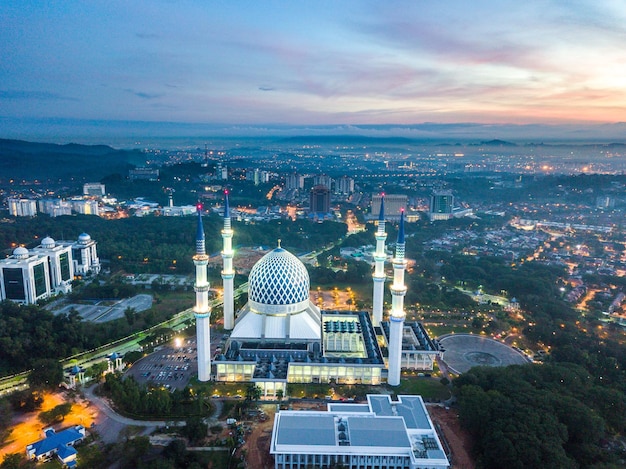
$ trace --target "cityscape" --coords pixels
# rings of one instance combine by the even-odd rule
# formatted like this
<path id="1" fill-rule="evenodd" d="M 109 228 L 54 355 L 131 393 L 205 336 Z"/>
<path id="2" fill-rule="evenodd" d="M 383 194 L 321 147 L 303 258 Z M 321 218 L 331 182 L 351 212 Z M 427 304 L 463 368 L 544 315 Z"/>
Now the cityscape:
<path id="1" fill-rule="evenodd" d="M 12 26 L 0 32 L 7 65 L 0 73 L 0 404 L 0 468 L 247 468 L 258 469 L 619 468 L 626 462 L 626 87 L 611 78 L 624 70 L 620 45 L 626 9 L 616 4 L 580 2 L 568 9 L 555 5 L 441 5 L 400 2 L 396 11 L 371 2 L 303 4 L 234 2 L 226 4 L 41 5 L 10 2 L 0 7 L 0 15 Z"/>

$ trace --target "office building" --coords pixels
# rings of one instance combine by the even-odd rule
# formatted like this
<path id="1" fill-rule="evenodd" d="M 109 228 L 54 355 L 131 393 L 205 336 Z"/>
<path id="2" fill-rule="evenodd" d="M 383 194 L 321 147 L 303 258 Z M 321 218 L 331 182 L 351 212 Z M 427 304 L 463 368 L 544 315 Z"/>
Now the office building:
<path id="1" fill-rule="evenodd" d="M 429 212 L 429 217 L 431 221 L 442 220 L 448 220 L 453 217 L 454 197 L 451 191 L 435 191 L 431 196 Z"/>
<path id="2" fill-rule="evenodd" d="M 31 199 L 17 198 L 8 198 L 7 201 L 9 212 L 10 215 L 18 217 L 19 216 L 33 217 L 37 215 L 37 205 L 36 200 Z"/>
<path id="3" fill-rule="evenodd" d="M 97 197 L 101 197 L 105 195 L 105 185 L 100 183 L 85 183 L 83 186 L 83 195 L 88 196 Z"/>
<path id="4" fill-rule="evenodd" d="M 326 213 L 330 212 L 330 191 L 327 186 L 321 185 L 316 185 L 311 189 L 310 194 L 310 213 Z"/>
<path id="5" fill-rule="evenodd" d="M 387 221 L 398 221 L 400 218 L 400 212 L 406 210 L 408 198 L 406 195 L 396 194 L 384 194 L 384 213 Z M 381 209 L 381 206 L 383 195 L 375 195 L 372 197 L 371 208 L 371 213 L 368 218 L 371 220 L 375 220 L 379 218 Z"/>
<path id="6" fill-rule="evenodd" d="M 446 469 L 451 466 L 421 396 L 401 394 L 395 402 L 389 395 L 367 395 L 367 403 L 328 403 L 326 411 L 280 411 L 275 417 L 269 451 L 275 459 L 275 469 L 293 469 L 342 467 L 348 469 Z"/>

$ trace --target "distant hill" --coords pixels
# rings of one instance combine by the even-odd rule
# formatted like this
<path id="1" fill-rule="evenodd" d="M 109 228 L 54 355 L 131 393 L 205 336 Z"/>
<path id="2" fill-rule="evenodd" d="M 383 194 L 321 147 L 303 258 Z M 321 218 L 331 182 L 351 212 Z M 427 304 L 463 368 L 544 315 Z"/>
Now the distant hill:
<path id="1" fill-rule="evenodd" d="M 312 136 L 297 136 L 284 138 L 279 141 L 284 143 L 321 144 L 357 145 L 361 144 L 406 144 L 415 143 L 415 140 L 402 137 L 372 137 L 353 135 L 324 135 Z"/>
<path id="2" fill-rule="evenodd" d="M 93 181 L 97 181 L 106 176 L 117 173 L 126 174 L 129 168 L 140 165 L 145 164 L 145 156 L 139 151 L 117 150 L 105 145 L 91 145 L 71 144 L 61 145 L 46 143 L 29 142 L 17 140 L 0 139 L 0 179 L 4 180 L 13 179 L 39 180 L 44 181 L 70 178 L 79 179 L 86 178 Z"/>
<path id="3" fill-rule="evenodd" d="M 479 144 L 481 146 L 507 146 L 512 147 L 517 146 L 517 144 L 510 142 L 497 139 L 492 139 L 494 140 L 484 141 Z"/>

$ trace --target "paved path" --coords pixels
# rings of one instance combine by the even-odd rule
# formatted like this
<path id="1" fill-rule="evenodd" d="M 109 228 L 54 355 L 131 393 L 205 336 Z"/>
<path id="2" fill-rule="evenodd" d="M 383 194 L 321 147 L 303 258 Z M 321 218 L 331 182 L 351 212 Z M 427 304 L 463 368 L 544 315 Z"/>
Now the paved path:
<path id="1" fill-rule="evenodd" d="M 123 416 L 116 412 L 111 406 L 108 399 L 97 396 L 94 392 L 96 386 L 91 386 L 83 389 L 86 399 L 94 405 L 104 415 L 101 415 L 96 426 L 96 430 L 105 443 L 113 443 L 117 441 L 121 435 L 124 428 L 129 426 L 138 427 L 143 427 L 142 435 L 149 435 L 159 427 L 172 426 L 181 426 L 185 425 L 185 421 L 166 420 L 137 420 Z M 210 426 L 217 424 L 218 420 L 223 404 L 220 400 L 213 400 L 214 411 L 213 415 L 204 421 Z"/>

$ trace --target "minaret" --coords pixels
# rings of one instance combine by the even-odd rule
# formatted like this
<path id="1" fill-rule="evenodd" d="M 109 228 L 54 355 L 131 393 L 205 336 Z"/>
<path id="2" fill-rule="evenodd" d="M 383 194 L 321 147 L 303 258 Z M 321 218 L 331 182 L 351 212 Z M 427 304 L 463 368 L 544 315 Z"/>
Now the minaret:
<path id="1" fill-rule="evenodd" d="M 224 328 L 228 330 L 232 330 L 234 326 L 234 278 L 235 272 L 233 268 L 233 254 L 232 243 L 233 231 L 231 227 L 231 222 L 229 206 L 228 191 L 225 191 L 224 225 L 221 233 L 223 240 L 223 248 L 222 252 L 223 264 L 223 269 L 221 273 L 223 281 L 223 301 L 224 323 Z"/>
<path id="2" fill-rule="evenodd" d="M 201 214 L 202 206 L 198 203 L 197 208 L 198 218 L 196 242 L 196 253 L 193 258 L 196 270 L 196 279 L 194 287 L 196 294 L 196 304 L 194 308 L 194 313 L 196 321 L 198 376 L 199 381 L 210 381 L 211 371 L 210 342 L 210 310 L 208 302 L 208 296 L 209 284 L 207 280 L 207 267 L 209 258 L 206 254 L 205 247 L 205 238 Z"/>
<path id="3" fill-rule="evenodd" d="M 384 194 L 382 194 L 381 199 L 380 211 L 378 221 L 378 227 L 376 235 L 376 249 L 374 254 L 375 268 L 373 275 L 373 308 L 372 313 L 374 326 L 379 326 L 383 316 L 383 306 L 384 284 L 386 278 L 384 265 L 386 258 L 386 253 L 385 242 L 387 235 L 385 231 L 384 204 Z"/>
<path id="4" fill-rule="evenodd" d="M 394 386 L 400 385 L 402 346 L 402 340 L 405 316 L 404 307 L 404 299 L 407 289 L 404 283 L 404 276 L 407 263 L 405 259 L 404 218 L 404 210 L 402 210 L 396 246 L 396 252 L 393 261 L 393 266 L 394 272 L 393 283 L 390 288 L 392 296 L 392 308 L 390 314 L 390 328 L 388 366 L 388 384 Z"/>

